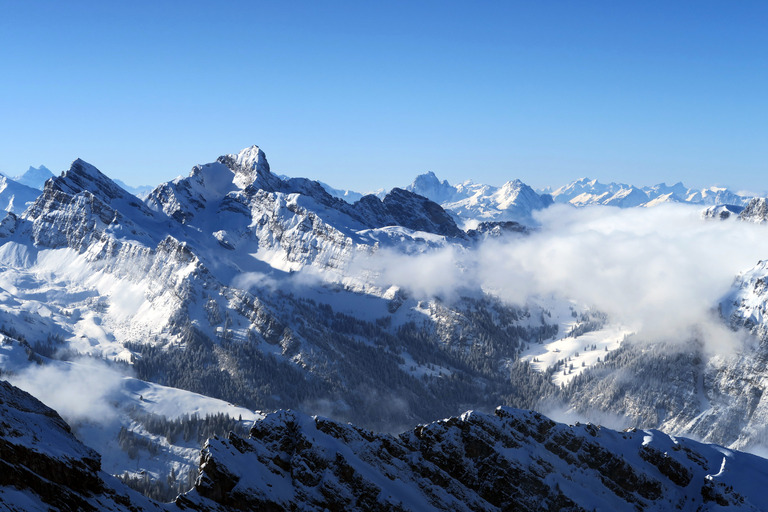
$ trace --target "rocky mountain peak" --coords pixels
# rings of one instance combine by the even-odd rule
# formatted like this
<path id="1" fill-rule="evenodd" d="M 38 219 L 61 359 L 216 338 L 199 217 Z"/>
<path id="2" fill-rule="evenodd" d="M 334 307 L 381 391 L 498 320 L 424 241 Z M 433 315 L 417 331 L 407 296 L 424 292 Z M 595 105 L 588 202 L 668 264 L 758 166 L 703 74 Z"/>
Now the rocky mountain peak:
<path id="1" fill-rule="evenodd" d="M 123 229 L 132 238 L 144 238 L 147 234 L 143 229 L 139 228 L 134 220 L 141 224 L 155 217 L 143 202 L 123 189 L 94 166 L 78 158 L 60 176 L 48 180 L 41 195 L 37 190 L 38 197 L 23 213 L 23 218 L 32 222 L 32 231 L 34 243 L 50 247 L 61 247 L 66 245 L 77 250 L 85 250 L 92 241 L 100 240 L 107 229 L 115 235 Z"/>
<path id="2" fill-rule="evenodd" d="M 240 151 L 238 154 L 230 154 L 219 157 L 217 161 L 229 167 L 235 174 L 235 184 L 242 188 L 244 188 L 258 180 L 263 181 L 265 186 L 270 187 L 275 183 L 280 181 L 277 176 L 272 175 L 265 153 L 258 146 L 254 145 Z"/>
<path id="3" fill-rule="evenodd" d="M 756 223 L 765 223 L 768 219 L 768 198 L 755 198 L 750 201 L 739 215 L 740 220 Z"/>
<path id="4" fill-rule="evenodd" d="M 79 158 L 71 164 L 70 168 L 54 179 L 46 182 L 45 190 L 51 189 L 56 190 L 72 195 L 87 191 L 106 203 L 110 204 L 116 199 L 124 198 L 131 195 L 123 189 L 94 166 Z"/>

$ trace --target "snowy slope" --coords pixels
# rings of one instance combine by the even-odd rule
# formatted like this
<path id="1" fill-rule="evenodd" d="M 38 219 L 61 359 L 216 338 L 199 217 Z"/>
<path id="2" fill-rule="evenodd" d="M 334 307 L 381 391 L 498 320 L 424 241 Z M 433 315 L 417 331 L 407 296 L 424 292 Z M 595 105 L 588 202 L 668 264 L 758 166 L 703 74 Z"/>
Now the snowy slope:
<path id="1" fill-rule="evenodd" d="M 263 152 L 254 147 L 193 169 L 190 176 L 159 186 L 144 203 L 124 190 L 94 167 L 79 159 L 60 176 L 48 181 L 42 194 L 22 216 L 8 215 L 0 226 L 0 316 L 11 338 L 28 340 L 32 351 L 47 358 L 72 360 L 64 365 L 77 374 L 78 356 L 128 364 L 142 380 L 206 394 L 255 408 L 297 407 L 314 412 L 324 411 L 388 428 L 408 422 L 423 421 L 481 403 L 488 407 L 496 404 L 509 375 L 495 372 L 480 377 L 481 367 L 514 361 L 524 341 L 550 329 L 538 307 L 514 324 L 487 325 L 472 314 L 476 300 L 456 306 L 422 298 L 410 298 L 375 281 L 370 269 L 351 269 L 355 254 L 368 255 L 384 247 L 406 254 L 468 241 L 439 204 L 399 188 L 381 200 L 371 195 L 351 205 L 328 195 L 316 182 L 300 179 L 284 180 L 271 173 Z M 194 454 L 196 446 L 171 446 L 135 422 L 129 411 L 168 415 L 167 404 L 179 401 L 180 391 L 161 392 L 156 410 L 140 397 L 157 391 L 129 392 L 129 380 L 122 379 L 112 389 L 116 405 L 109 428 L 93 429 L 85 419 L 77 430 L 104 453 L 105 467 L 116 473 L 144 471 L 161 479 L 170 466 L 181 472 Z M 114 436 L 122 426 L 159 446 L 159 459 L 145 458 L 143 466 L 115 448 Z M 482 357 L 492 362 L 464 360 L 474 340 L 489 338 L 499 351 Z M 523 312 L 497 303 L 485 306 L 501 318 L 521 318 Z M 437 367 L 462 379 L 445 387 Z M 372 395 L 392 404 L 390 408 L 370 409 Z M 11 360 L 24 359 L 26 351 L 17 352 L 2 363 L 10 370 Z M 492 381 L 499 389 L 489 394 L 487 384 Z M 48 361 L 47 366 L 56 369 L 61 361 Z M 217 401 L 216 411 L 230 410 Z"/>
<path id="2" fill-rule="evenodd" d="M 750 199 L 720 187 L 711 187 L 703 189 L 690 189 L 679 183 L 670 186 L 663 183 L 642 188 L 620 183 L 601 183 L 594 179 L 582 178 L 548 193 L 538 193 L 519 180 L 510 181 L 499 187 L 474 183 L 470 181 L 453 186 L 446 181 L 440 181 L 434 173 L 430 172 L 419 176 L 406 188 L 440 204 L 455 216 L 463 227 L 472 228 L 480 222 L 495 221 L 514 221 L 529 226 L 536 224 L 532 216 L 535 211 L 545 208 L 554 202 L 570 204 L 574 206 L 601 205 L 628 208 L 641 206 L 648 207 L 669 202 L 682 202 L 694 204 L 746 206 Z"/>
<path id="3" fill-rule="evenodd" d="M 20 213 L 24 211 L 30 203 L 34 201 L 40 194 L 40 191 L 17 182 L 5 176 L 0 175 L 0 208 L 7 212 Z"/>
<path id="4" fill-rule="evenodd" d="M 747 203 L 744 208 L 739 214 L 739 219 L 742 220 L 759 224 L 768 222 L 768 199 L 764 198 L 754 198 Z"/>
<path id="5" fill-rule="evenodd" d="M 0 509 L 11 512 L 29 512 L 58 510 L 105 511 L 158 511 L 164 508 L 122 485 L 101 471 L 99 456 L 96 452 L 80 443 L 72 434 L 69 427 L 56 412 L 47 407 L 28 394 L 0 380 L 0 415 L 2 422 L 0 433 Z"/>

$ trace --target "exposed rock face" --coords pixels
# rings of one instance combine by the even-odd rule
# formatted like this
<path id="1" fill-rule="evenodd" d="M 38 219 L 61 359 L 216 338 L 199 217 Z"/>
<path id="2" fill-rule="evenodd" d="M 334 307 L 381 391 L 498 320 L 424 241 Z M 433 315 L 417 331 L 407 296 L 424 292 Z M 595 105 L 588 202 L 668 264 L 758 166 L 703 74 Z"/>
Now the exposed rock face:
<path id="1" fill-rule="evenodd" d="M 139 199 L 125 191 L 92 165 L 78 159 L 60 176 L 47 181 L 41 194 L 21 217 L 31 225 L 31 233 L 35 244 L 51 248 L 69 247 L 82 253 L 91 243 L 109 236 L 118 239 L 128 239 L 134 242 L 151 243 L 151 238 L 144 228 L 139 227 L 138 223 L 156 224 L 160 221 Z"/>
<path id="2" fill-rule="evenodd" d="M 0 381 L 0 509 L 17 512 L 30 512 L 35 510 L 80 511 L 148 511 L 162 509 L 146 498 L 130 490 L 100 470 L 100 455 L 81 444 L 72 434 L 69 427 L 56 412 L 46 406 L 30 395 L 4 381 Z"/>
<path id="3" fill-rule="evenodd" d="M 49 332 L 56 332 L 65 349 L 130 363 L 139 378 L 215 397 L 255 409 L 305 408 L 387 430 L 456 413 L 468 407 L 493 407 L 516 389 L 507 372 L 494 371 L 498 365 L 514 361 L 526 342 L 553 330 L 538 307 L 527 310 L 475 298 L 455 305 L 398 296 L 378 287 L 366 295 L 347 271 L 351 257 L 371 254 L 387 244 L 396 251 L 450 243 L 468 243 L 468 238 L 437 203 L 400 189 L 381 200 L 372 196 L 352 205 L 327 194 L 315 181 L 281 178 L 271 173 L 264 154 L 256 147 L 193 169 L 190 176 L 159 187 L 145 203 L 120 188 L 93 166 L 78 160 L 63 175 L 49 180 L 37 201 L 22 215 L 7 214 L 0 224 L 0 264 L 18 271 L 19 290 L 0 297 L 0 319 L 35 343 L 44 345 Z M 295 272 L 307 268 L 321 276 L 340 276 L 333 286 L 334 306 L 303 296 L 307 286 Z M 355 317 L 353 305 L 364 299 L 371 316 Z M 485 338 L 487 353 L 471 355 L 472 342 Z M 244 278 L 267 277 L 265 286 Z M 115 475 L 127 468 L 108 467 Z M 479 308 L 498 321 L 489 322 Z M 515 405 L 533 406 L 530 399 Z M 397 321 L 385 318 L 397 312 Z"/>
<path id="4" fill-rule="evenodd" d="M 464 234 L 446 212 L 437 204 L 419 195 L 400 189 L 394 189 L 382 200 L 371 194 L 352 204 L 331 195 L 318 182 L 302 178 L 282 179 L 271 172 L 264 152 L 254 145 L 238 153 L 222 156 L 214 163 L 195 167 L 189 177 L 161 185 L 148 197 L 148 203 L 154 210 L 161 210 L 181 223 L 194 223 L 193 217 L 210 208 L 210 203 L 228 199 L 237 201 L 248 209 L 259 210 L 254 203 L 262 201 L 273 202 L 284 200 L 313 211 L 337 229 L 372 229 L 395 225 L 451 237 L 463 238 Z"/>
<path id="5" fill-rule="evenodd" d="M 768 199 L 764 198 L 755 198 L 750 201 L 739 215 L 739 219 L 756 223 L 763 223 L 768 221 Z"/>
<path id="6" fill-rule="evenodd" d="M 537 413 L 500 407 L 493 416 L 474 412 L 422 426 L 395 437 L 287 411 L 276 412 L 255 423 L 247 440 L 231 435 L 226 440 L 210 439 L 203 451 L 200 476 L 193 491 L 178 499 L 177 504 L 194 508 L 212 501 L 234 510 L 546 510 L 714 510 L 729 504 L 736 509 L 759 510 L 768 504 L 756 481 L 747 476 L 768 470 L 768 461 L 751 455 L 726 451 L 685 439 L 675 439 L 657 431 L 618 432 L 590 425 L 565 426 L 554 422 Z"/>
<path id="7" fill-rule="evenodd" d="M 512 221 L 501 221 L 497 222 L 482 222 L 474 229 L 467 230 L 468 237 L 479 240 L 489 238 L 498 238 L 506 235 L 517 234 L 526 234 L 530 232 L 530 229 L 519 223 Z"/>
<path id="8" fill-rule="evenodd" d="M 558 329 L 547 308 L 494 307 L 482 299 L 466 298 L 462 304 L 421 303 L 394 291 L 365 298 L 339 286 L 333 293 L 351 302 L 367 298 L 373 309 L 401 317 L 354 318 L 325 303 L 291 296 L 291 287 L 257 288 L 234 281 L 240 275 L 286 274 L 309 267 L 329 275 L 336 271 L 342 278 L 352 255 L 376 251 L 389 228 L 407 244 L 456 242 L 525 231 L 515 222 L 483 222 L 466 238 L 442 207 L 415 193 L 396 189 L 382 200 L 370 195 L 351 205 L 329 195 L 315 182 L 303 179 L 283 179 L 271 173 L 263 151 L 254 147 L 193 169 L 190 176 L 159 187 L 145 204 L 122 190 L 92 166 L 78 160 L 62 176 L 49 180 L 38 200 L 22 215 L 8 214 L 0 223 L 3 264 L 23 273 L 24 290 L 38 278 L 41 287 L 22 300 L 45 301 L 53 316 L 36 315 L 37 308 L 6 303 L 22 327 L 38 322 L 35 330 L 59 322 L 78 349 L 106 357 L 137 355 L 134 367 L 144 378 L 220 397 L 255 408 L 306 407 L 340 416 L 377 429 L 400 413 L 397 426 L 454 414 L 468 407 L 490 407 L 500 402 L 535 408 L 535 398 L 563 395 L 573 405 L 630 415 L 637 425 L 651 425 L 737 448 L 750 448 L 768 439 L 768 401 L 764 400 L 765 348 L 735 361 L 706 363 L 695 354 L 641 354 L 625 351 L 610 379 L 598 367 L 593 381 L 567 391 L 557 390 L 543 377 L 512 366 L 527 342 L 552 337 Z M 723 315 L 765 337 L 765 267 L 737 282 L 741 293 Z M 525 186 L 512 181 L 495 198 L 525 198 Z M 68 280 L 49 294 L 45 275 L 56 272 Z M 751 208 L 756 219 L 765 214 L 765 200 Z M 415 316 L 425 323 L 397 327 Z M 37 265 L 46 252 L 50 260 Z"/>
<path id="9" fill-rule="evenodd" d="M 766 510 L 768 500 L 763 489 L 768 460 L 652 431 L 618 432 L 588 424 L 572 426 L 556 423 L 535 412 L 499 407 L 493 415 L 473 412 L 421 426 L 398 436 L 379 434 L 350 425 L 288 411 L 275 412 L 255 423 L 247 440 L 230 433 L 227 439 L 210 439 L 203 449 L 199 474 L 194 489 L 163 506 L 135 493 L 100 471 L 99 455 L 76 440 L 58 414 L 18 388 L 0 380 L 0 508 L 14 512 L 48 511 L 149 511 L 298 510 L 423 511 L 574 510 L 718 510 L 726 506 L 733 510 Z"/>
<path id="10" fill-rule="evenodd" d="M 768 445 L 768 386 L 764 377 L 768 371 L 768 261 L 759 261 L 757 265 L 737 276 L 730 291 L 718 305 L 720 315 L 733 331 L 731 342 L 735 350 L 715 355 L 706 352 L 694 339 L 685 343 L 645 344 L 640 340 L 629 340 L 600 367 L 577 381 L 566 391 L 566 402 L 581 413 L 598 410 L 623 417 L 628 425 L 651 426 L 731 448 L 763 453 Z"/>
<path id="11" fill-rule="evenodd" d="M 419 231 L 425 231 L 453 238 L 464 238 L 466 234 L 457 227 L 455 222 L 440 205 L 424 197 L 400 188 L 395 188 L 381 200 L 372 195 L 365 196 L 353 205 L 361 219 L 367 219 L 371 227 L 400 226 Z"/>
<path id="12" fill-rule="evenodd" d="M 744 210 L 744 207 L 731 205 L 718 205 L 716 206 L 711 206 L 703 210 L 701 214 L 702 218 L 706 219 L 721 220 L 733 219 L 738 218 L 740 213 Z"/>

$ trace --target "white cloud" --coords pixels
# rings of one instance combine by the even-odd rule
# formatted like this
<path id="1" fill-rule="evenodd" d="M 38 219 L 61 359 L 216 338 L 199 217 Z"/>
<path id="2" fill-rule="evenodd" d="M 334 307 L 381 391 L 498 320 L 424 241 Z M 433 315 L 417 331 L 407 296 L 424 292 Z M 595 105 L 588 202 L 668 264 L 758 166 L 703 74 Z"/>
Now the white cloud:
<path id="1" fill-rule="evenodd" d="M 90 359 L 84 358 L 76 362 L 58 362 L 54 364 L 29 367 L 8 379 L 14 385 L 28 392 L 56 411 L 71 425 L 84 421 L 106 424 L 116 418 L 117 412 L 112 403 L 118 400 L 123 377 L 103 363 Z"/>
<path id="2" fill-rule="evenodd" d="M 647 209 L 642 208 L 624 209 L 604 207 L 575 208 L 558 205 L 539 212 L 542 229 L 529 236 L 487 241 L 477 248 L 464 251 L 450 248 L 417 256 L 405 256 L 383 251 L 365 263 L 380 272 L 382 284 L 393 283 L 408 289 L 417 296 L 451 296 L 462 286 L 479 286 L 511 303 L 522 304 L 531 296 L 556 296 L 577 301 L 605 312 L 614 320 L 630 327 L 648 338 L 689 339 L 693 328 L 703 338 L 708 348 L 720 352 L 732 348 L 736 340 L 714 313 L 720 300 L 729 290 L 737 273 L 753 266 L 762 258 L 768 257 L 768 227 L 749 223 L 702 220 L 698 207 L 670 204 Z"/>

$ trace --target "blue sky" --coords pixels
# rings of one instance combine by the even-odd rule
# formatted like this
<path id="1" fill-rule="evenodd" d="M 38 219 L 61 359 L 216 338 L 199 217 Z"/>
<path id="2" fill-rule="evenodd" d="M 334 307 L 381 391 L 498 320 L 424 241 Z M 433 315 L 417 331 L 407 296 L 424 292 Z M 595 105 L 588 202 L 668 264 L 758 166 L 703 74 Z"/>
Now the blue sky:
<path id="1" fill-rule="evenodd" d="M 561 185 L 583 176 L 642 185 L 682 180 L 690 186 L 723 185 L 764 193 L 768 185 L 768 1 L 623 2 L 529 1 L 456 2 L 338 1 L 306 2 L 19 1 L 0 0 L 0 171 L 12 175 L 42 163 L 58 173 L 78 156 L 130 184 L 155 184 L 189 172 L 192 166 L 253 144 L 263 147 L 275 172 L 323 180 L 335 186 L 365 191 L 408 184 L 415 175 L 429 170 L 452 182 L 468 179 L 497 185 L 516 177 L 534 186 Z"/>

